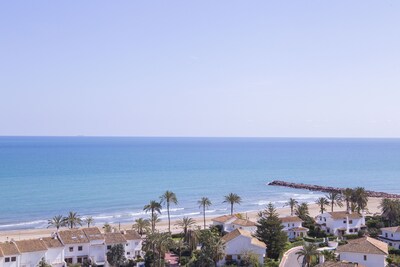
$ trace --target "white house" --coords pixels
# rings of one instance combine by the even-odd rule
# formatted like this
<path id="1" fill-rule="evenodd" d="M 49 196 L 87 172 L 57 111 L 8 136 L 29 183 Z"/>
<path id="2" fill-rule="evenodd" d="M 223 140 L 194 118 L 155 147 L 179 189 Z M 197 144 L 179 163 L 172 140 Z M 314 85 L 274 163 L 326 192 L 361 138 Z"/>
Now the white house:
<path id="1" fill-rule="evenodd" d="M 45 255 L 47 250 L 47 248 L 42 240 L 36 239 L 30 239 L 32 240 L 27 240 L 15 241 L 15 245 L 17 246 L 18 250 L 20 253 L 20 261 L 19 266 L 22 267 L 35 267 L 39 264 L 42 259 L 45 259 Z"/>
<path id="2" fill-rule="evenodd" d="M 104 236 L 97 227 L 91 227 L 89 228 L 82 228 L 82 230 L 85 234 L 90 243 L 88 255 L 90 259 L 90 261 L 100 267 L 105 265 L 106 261 L 105 250 L 106 252 L 105 242 L 105 238 Z"/>
<path id="3" fill-rule="evenodd" d="M 348 244 L 340 246 L 336 249 L 339 254 L 340 260 L 345 261 L 358 263 L 367 267 L 386 267 L 386 260 L 388 253 L 388 245 L 385 243 L 376 239 L 368 237 L 358 239 L 350 240 L 349 239 Z"/>
<path id="4" fill-rule="evenodd" d="M 386 243 L 390 246 L 397 249 L 400 249 L 400 227 L 398 226 L 394 227 L 388 227 L 379 229 L 382 231 L 382 232 L 380 236 L 379 237 L 380 240 Z"/>
<path id="5" fill-rule="evenodd" d="M 20 253 L 17 247 L 14 242 L 7 242 L 3 243 L 0 243 L 0 256 L 2 259 L 2 267 L 19 267 L 20 265 Z"/>
<path id="6" fill-rule="evenodd" d="M 226 263 L 233 261 L 237 261 L 239 263 L 246 253 L 251 253 L 256 255 L 260 264 L 263 264 L 266 251 L 266 245 L 262 242 L 252 236 L 250 232 L 240 229 L 236 229 L 222 237 L 222 239 L 225 244 L 225 258 L 218 262 L 218 266 L 222 266 Z"/>
<path id="7" fill-rule="evenodd" d="M 142 239 L 140 235 L 134 230 L 126 230 L 122 232 L 122 233 L 125 238 L 127 242 L 125 249 L 126 253 L 126 257 L 129 259 L 134 259 L 138 257 L 139 256 L 144 257 L 144 254 L 142 250 Z"/>
<path id="8" fill-rule="evenodd" d="M 106 233 L 104 234 L 105 238 L 106 252 L 108 252 L 111 248 L 113 246 L 118 244 L 122 244 L 124 246 L 125 252 L 125 257 L 127 257 L 127 253 L 126 249 L 127 241 L 125 237 L 119 232 L 113 232 L 111 233 Z"/>
<path id="9" fill-rule="evenodd" d="M 41 238 L 47 249 L 45 257 L 46 262 L 54 267 L 59 267 L 66 266 L 66 264 L 64 260 L 64 246 L 55 234 L 51 237 L 49 237 Z"/>
<path id="10" fill-rule="evenodd" d="M 338 211 L 336 212 L 327 212 L 319 215 L 315 217 L 317 223 L 321 229 L 325 231 L 329 234 L 332 234 L 337 236 L 341 236 L 345 234 L 357 234 L 359 230 L 366 228 L 365 223 L 365 216 L 358 213 L 349 213 L 345 211 Z"/>
<path id="11" fill-rule="evenodd" d="M 58 237 L 65 247 L 64 254 L 66 263 L 69 264 L 83 263 L 83 261 L 88 260 L 89 256 L 89 252 L 90 242 L 89 240 L 83 231 L 79 229 L 70 229 L 68 230 L 61 231 L 58 233 Z"/>
<path id="12" fill-rule="evenodd" d="M 224 215 L 212 219 L 213 225 L 218 225 L 222 226 L 224 232 L 230 232 L 236 229 L 240 229 L 248 231 L 253 233 L 256 231 L 257 227 L 256 228 L 256 223 L 246 219 L 241 219 L 234 215 Z"/>
<path id="13" fill-rule="evenodd" d="M 279 218 L 283 227 L 283 232 L 284 230 L 287 234 L 289 239 L 294 239 L 298 237 L 303 237 L 307 236 L 307 233 L 309 229 L 302 226 L 302 224 L 303 220 L 296 216 L 286 216 L 288 217 L 283 217 Z"/>

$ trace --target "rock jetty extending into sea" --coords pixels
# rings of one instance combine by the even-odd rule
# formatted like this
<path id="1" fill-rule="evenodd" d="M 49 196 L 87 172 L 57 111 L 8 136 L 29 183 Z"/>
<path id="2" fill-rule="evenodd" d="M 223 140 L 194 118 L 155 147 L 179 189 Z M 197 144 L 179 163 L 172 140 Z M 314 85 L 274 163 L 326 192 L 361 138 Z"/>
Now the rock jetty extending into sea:
<path id="1" fill-rule="evenodd" d="M 268 185 L 275 186 L 290 187 L 288 188 L 303 189 L 312 191 L 327 192 L 341 192 L 347 188 L 332 187 L 326 186 L 312 185 L 300 183 L 295 183 L 282 181 L 278 180 L 271 181 L 273 182 L 268 183 Z M 366 190 L 368 197 L 387 198 L 400 198 L 400 194 L 393 194 L 382 192 L 381 192 Z"/>

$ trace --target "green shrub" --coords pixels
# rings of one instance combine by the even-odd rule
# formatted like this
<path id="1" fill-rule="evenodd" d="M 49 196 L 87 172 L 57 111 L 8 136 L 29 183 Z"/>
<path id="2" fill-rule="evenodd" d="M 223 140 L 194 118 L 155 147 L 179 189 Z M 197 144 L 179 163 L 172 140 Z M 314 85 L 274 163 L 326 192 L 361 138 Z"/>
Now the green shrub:
<path id="1" fill-rule="evenodd" d="M 347 240 L 358 239 L 359 238 L 358 234 L 346 234 L 342 236 Z"/>
<path id="2" fill-rule="evenodd" d="M 389 254 L 400 255 L 400 249 L 396 249 L 392 247 L 389 247 Z"/>
<path id="3" fill-rule="evenodd" d="M 267 258 L 269 259 L 266 259 L 264 266 L 265 267 L 279 267 L 279 261 L 271 259 Z"/>

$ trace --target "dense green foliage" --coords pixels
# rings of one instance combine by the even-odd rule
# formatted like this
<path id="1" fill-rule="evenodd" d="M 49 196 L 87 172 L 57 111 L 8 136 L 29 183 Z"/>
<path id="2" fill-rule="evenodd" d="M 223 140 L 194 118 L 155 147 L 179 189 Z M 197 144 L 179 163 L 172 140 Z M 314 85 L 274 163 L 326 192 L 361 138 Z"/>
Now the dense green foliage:
<path id="1" fill-rule="evenodd" d="M 106 255 L 107 255 L 107 260 L 110 265 L 116 267 L 120 266 L 124 264 L 126 260 L 125 256 L 125 252 L 124 245 L 122 244 L 116 244 L 118 245 L 113 245 L 109 250 Z"/>
<path id="2" fill-rule="evenodd" d="M 287 241 L 287 234 L 283 231 L 283 227 L 273 204 L 269 203 L 264 211 L 260 212 L 257 227 L 255 237 L 266 244 L 268 248 L 267 251 L 267 257 L 274 259 L 278 259 L 281 253 L 284 249 Z"/>

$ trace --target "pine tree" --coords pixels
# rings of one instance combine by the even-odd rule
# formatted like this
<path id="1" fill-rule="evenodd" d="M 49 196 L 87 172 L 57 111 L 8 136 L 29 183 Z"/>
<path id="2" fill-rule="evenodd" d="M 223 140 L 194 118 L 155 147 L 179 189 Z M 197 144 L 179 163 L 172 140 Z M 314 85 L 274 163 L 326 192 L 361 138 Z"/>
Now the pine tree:
<path id="1" fill-rule="evenodd" d="M 264 211 L 259 213 L 259 216 L 257 228 L 255 235 L 256 238 L 263 242 L 267 245 L 267 256 L 270 258 L 277 259 L 283 250 L 287 241 L 287 234 L 283 231 L 283 227 L 273 204 L 269 203 Z"/>

